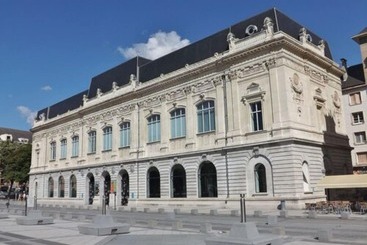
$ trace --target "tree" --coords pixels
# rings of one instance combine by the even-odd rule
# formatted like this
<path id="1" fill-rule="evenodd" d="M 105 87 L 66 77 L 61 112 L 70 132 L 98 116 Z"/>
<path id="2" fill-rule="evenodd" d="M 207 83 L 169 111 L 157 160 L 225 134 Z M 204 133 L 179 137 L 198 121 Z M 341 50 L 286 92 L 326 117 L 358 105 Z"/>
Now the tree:
<path id="1" fill-rule="evenodd" d="M 14 182 L 25 183 L 28 181 L 28 177 L 30 169 L 31 161 L 31 148 L 32 148 L 31 144 L 21 144 L 16 142 L 6 141 L 0 141 L 0 169 L 2 169 L 2 176 L 6 181 L 10 182 L 10 187 L 8 190 L 8 195 L 9 197 Z"/>

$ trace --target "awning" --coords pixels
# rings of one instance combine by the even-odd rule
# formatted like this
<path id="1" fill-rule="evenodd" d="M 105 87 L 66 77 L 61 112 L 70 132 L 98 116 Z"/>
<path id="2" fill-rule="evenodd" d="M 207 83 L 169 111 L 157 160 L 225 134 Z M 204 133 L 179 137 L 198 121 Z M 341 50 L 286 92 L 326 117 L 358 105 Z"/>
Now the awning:
<path id="1" fill-rule="evenodd" d="M 349 188 L 367 188 L 367 174 L 362 174 L 358 175 L 341 175 L 325 176 L 317 185 L 317 187 L 324 188 L 332 189 Z"/>

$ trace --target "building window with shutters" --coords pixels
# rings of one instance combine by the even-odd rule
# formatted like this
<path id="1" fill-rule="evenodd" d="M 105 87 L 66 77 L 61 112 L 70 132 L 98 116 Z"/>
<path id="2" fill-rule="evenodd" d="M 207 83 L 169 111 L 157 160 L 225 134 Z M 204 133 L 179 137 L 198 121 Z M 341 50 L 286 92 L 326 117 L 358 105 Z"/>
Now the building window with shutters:
<path id="1" fill-rule="evenodd" d="M 361 153 L 357 153 L 358 164 L 363 165 L 367 165 L 367 152 L 359 152 Z"/>
<path id="2" fill-rule="evenodd" d="M 353 93 L 349 95 L 350 103 L 350 105 L 356 105 L 361 104 L 361 96 L 360 92 L 356 92 L 358 93 Z"/>

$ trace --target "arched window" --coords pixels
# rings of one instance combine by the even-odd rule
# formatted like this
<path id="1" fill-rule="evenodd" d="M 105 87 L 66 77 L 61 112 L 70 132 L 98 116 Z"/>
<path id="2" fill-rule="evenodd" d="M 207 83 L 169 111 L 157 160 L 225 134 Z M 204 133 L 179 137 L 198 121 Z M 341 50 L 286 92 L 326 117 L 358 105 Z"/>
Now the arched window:
<path id="1" fill-rule="evenodd" d="M 108 126 L 110 127 L 105 127 L 103 130 L 103 150 L 107 151 L 108 150 L 112 150 L 112 127 Z"/>
<path id="2" fill-rule="evenodd" d="M 177 164 L 172 168 L 171 179 L 172 193 L 172 197 L 176 198 L 177 197 L 185 197 L 187 196 L 186 191 L 186 174 L 185 170 L 182 165 Z"/>
<path id="3" fill-rule="evenodd" d="M 50 177 L 48 181 L 48 197 L 53 197 L 54 195 L 54 181 L 52 177 Z"/>
<path id="4" fill-rule="evenodd" d="M 183 137 L 186 135 L 186 122 L 185 109 L 181 108 L 175 110 L 170 113 L 171 117 L 170 119 L 171 121 L 171 137 L 172 139 L 176 138 Z"/>
<path id="5" fill-rule="evenodd" d="M 58 197 L 65 197 L 65 184 L 64 177 L 62 176 L 60 176 L 58 182 L 58 187 L 59 191 L 58 193 Z"/>
<path id="6" fill-rule="evenodd" d="M 215 110 L 214 101 L 205 101 L 197 105 L 197 111 L 198 129 L 198 133 L 203 133 L 213 131 L 215 130 Z"/>
<path id="7" fill-rule="evenodd" d="M 201 164 L 201 165 L 199 169 L 199 185 L 200 183 L 199 190 L 199 197 L 216 197 L 218 196 L 217 189 L 217 178 L 216 169 L 212 162 L 206 161 Z"/>
<path id="8" fill-rule="evenodd" d="M 147 185 L 148 183 L 147 190 L 148 190 L 147 197 L 150 198 L 160 198 L 160 174 L 157 168 L 156 167 L 152 167 L 148 170 L 147 175 Z"/>
<path id="9" fill-rule="evenodd" d="M 148 121 L 148 142 L 156 142 L 160 141 L 161 134 L 160 123 L 160 115 L 152 115 L 147 119 Z"/>
<path id="10" fill-rule="evenodd" d="M 77 180 L 75 176 L 76 175 L 71 175 L 70 179 L 70 183 L 69 187 L 70 185 L 69 196 L 72 198 L 76 198 L 77 196 Z"/>
<path id="11" fill-rule="evenodd" d="M 305 160 L 302 164 L 303 183 L 304 192 L 309 192 L 311 191 L 310 184 L 310 179 L 309 166 L 307 162 Z"/>
<path id="12" fill-rule="evenodd" d="M 260 163 L 259 163 L 257 164 L 256 164 L 254 169 L 255 179 L 255 192 L 258 193 L 266 193 L 267 191 L 267 186 L 266 173 L 266 169 L 264 165 Z"/>

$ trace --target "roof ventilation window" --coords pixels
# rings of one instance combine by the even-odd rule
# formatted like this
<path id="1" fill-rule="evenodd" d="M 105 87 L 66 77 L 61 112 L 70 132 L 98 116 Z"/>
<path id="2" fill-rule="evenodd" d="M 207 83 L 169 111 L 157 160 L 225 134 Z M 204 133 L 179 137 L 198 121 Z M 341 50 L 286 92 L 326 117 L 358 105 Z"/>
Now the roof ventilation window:
<path id="1" fill-rule="evenodd" d="M 255 25 L 250 25 L 246 28 L 245 33 L 249 36 L 250 36 L 257 32 L 258 31 L 258 27 Z"/>
<path id="2" fill-rule="evenodd" d="M 312 37 L 309 33 L 308 35 L 307 33 L 306 38 L 308 42 L 312 42 Z"/>

